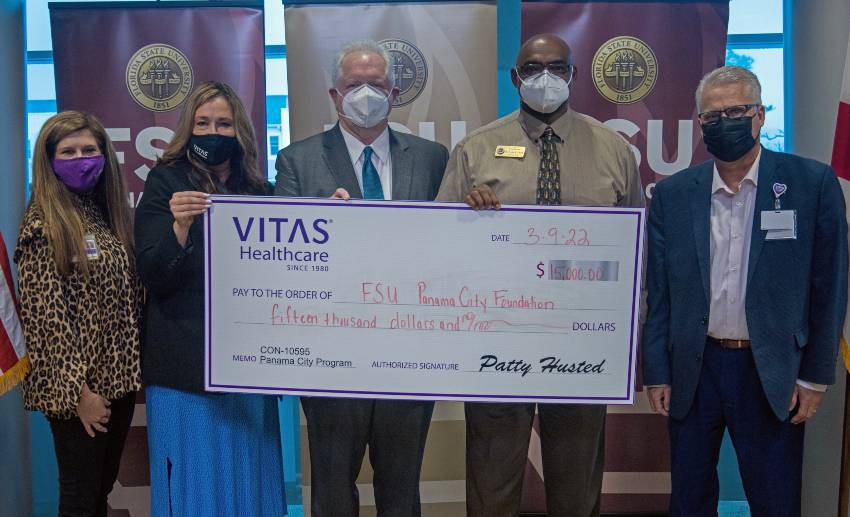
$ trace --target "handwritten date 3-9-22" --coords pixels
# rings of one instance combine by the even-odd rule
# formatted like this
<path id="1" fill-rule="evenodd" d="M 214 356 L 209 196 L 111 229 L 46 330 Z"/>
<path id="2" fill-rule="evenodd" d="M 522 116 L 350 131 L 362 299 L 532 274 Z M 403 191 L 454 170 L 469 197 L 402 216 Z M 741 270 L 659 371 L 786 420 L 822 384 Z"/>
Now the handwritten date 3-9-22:
<path id="1" fill-rule="evenodd" d="M 564 362 L 561 358 L 552 356 L 541 358 L 539 362 L 539 372 L 535 372 L 533 364 L 522 359 L 501 360 L 495 355 L 481 355 L 479 372 L 518 373 L 524 378 L 528 373 L 587 374 L 604 374 L 606 360 L 604 359 L 597 363 L 588 362 L 583 360 L 578 362 Z"/>
<path id="2" fill-rule="evenodd" d="M 551 227 L 543 232 L 534 227 L 527 228 L 527 238 L 524 244 L 529 245 L 547 245 L 580 246 L 590 246 L 591 244 L 587 230 L 583 228 L 573 228 L 563 229 L 556 227 Z"/>

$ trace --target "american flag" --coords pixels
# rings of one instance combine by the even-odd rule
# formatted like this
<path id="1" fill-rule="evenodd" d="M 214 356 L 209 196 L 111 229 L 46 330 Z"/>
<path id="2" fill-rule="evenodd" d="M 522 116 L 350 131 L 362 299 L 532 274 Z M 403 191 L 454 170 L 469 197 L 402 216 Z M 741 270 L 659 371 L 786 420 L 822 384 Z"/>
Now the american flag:
<path id="1" fill-rule="evenodd" d="M 2 234 L 0 234 L 0 394 L 4 393 L 16 385 L 29 372 L 29 363 L 18 314 L 17 304 L 8 256 Z"/>

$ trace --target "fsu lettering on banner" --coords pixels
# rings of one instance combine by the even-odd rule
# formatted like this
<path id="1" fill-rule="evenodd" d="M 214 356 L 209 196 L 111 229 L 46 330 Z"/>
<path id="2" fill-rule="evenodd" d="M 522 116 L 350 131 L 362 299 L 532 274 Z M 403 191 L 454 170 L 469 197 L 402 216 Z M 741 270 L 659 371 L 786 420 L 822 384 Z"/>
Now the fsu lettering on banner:
<path id="1" fill-rule="evenodd" d="M 649 200 L 655 183 L 691 165 L 710 159 L 701 141 L 701 130 L 696 120 L 695 89 L 705 73 L 724 64 L 730 0 L 688 0 L 526 1 L 522 3 L 522 39 L 541 33 L 557 33 L 571 46 L 577 70 L 569 102 L 578 111 L 590 115 L 621 134 L 629 143 L 640 167 L 641 178 Z M 619 513 L 667 512 L 670 489 L 668 441 L 665 418 L 653 414 L 644 393 L 637 393 L 634 406 L 609 406 L 606 427 L 605 473 L 603 480 L 602 512 Z M 539 436 L 535 433 L 532 438 L 526 472 L 522 508 L 526 512 L 546 512 Z"/>
<path id="2" fill-rule="evenodd" d="M 51 32 L 53 41 L 57 104 L 60 111 L 72 109 L 91 112 L 102 121 L 112 139 L 127 180 L 130 205 L 135 208 L 140 200 L 147 175 L 171 138 L 183 103 L 194 87 L 204 81 L 215 80 L 229 84 L 238 93 L 251 117 L 261 146 L 265 144 L 265 80 L 263 1 L 248 1 L 193 4 L 184 2 L 80 3 L 50 3 Z M 265 152 L 260 152 L 260 170 L 266 170 Z"/>

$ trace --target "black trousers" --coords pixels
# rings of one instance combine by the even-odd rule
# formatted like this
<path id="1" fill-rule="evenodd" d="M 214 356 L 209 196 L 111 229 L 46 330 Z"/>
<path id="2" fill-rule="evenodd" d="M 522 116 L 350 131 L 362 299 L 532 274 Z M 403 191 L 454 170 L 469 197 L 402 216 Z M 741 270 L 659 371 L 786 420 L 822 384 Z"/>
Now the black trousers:
<path id="1" fill-rule="evenodd" d="M 60 492 L 59 517 L 107 517 L 107 498 L 117 478 L 121 456 L 129 429 L 135 405 L 135 393 L 131 393 L 111 403 L 111 414 L 106 433 L 95 432 L 96 436 L 92 439 L 86 432 L 79 418 L 65 419 L 48 418 L 52 432 L 58 465 Z"/>
<path id="2" fill-rule="evenodd" d="M 359 515 L 359 494 L 355 482 L 361 467 L 367 443 L 369 447 L 369 458 L 374 470 L 373 482 L 377 516 L 382 517 L 419 517 L 421 513 L 419 489 L 420 473 L 434 402 L 428 401 L 381 400 L 302 397 L 301 402 L 307 420 L 311 471 L 311 512 L 314 517 L 354 517 Z"/>
<path id="3" fill-rule="evenodd" d="M 467 476 L 467 511 L 469 517 L 516 517 L 519 513 L 522 488 L 535 409 L 535 403 L 470 403 L 465 404 L 466 426 Z M 538 404 L 538 409 L 547 512 L 548 517 L 590 517 L 599 515 L 604 461 L 604 442 L 606 405 Z"/>

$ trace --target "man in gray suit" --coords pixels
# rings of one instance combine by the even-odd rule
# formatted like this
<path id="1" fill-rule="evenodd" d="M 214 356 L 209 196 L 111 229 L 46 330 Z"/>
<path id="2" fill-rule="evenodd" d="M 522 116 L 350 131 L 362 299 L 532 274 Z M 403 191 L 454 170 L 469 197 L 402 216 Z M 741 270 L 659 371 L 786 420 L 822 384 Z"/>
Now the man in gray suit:
<path id="1" fill-rule="evenodd" d="M 420 200 L 434 200 L 449 156 L 443 145 L 389 129 L 387 118 L 399 90 L 395 87 L 389 56 L 376 42 L 364 41 L 348 44 L 337 53 L 333 68 L 333 86 L 329 91 L 339 116 L 339 123 L 330 130 L 295 143 L 280 151 L 275 165 L 278 172 L 275 193 L 280 196 Z M 375 502 L 379 516 L 420 516 L 419 476 L 433 405 L 431 401 L 374 400 L 301 397 L 307 422 L 311 463 L 311 510 L 314 517 L 356 516 L 359 512 L 359 496 L 355 483 L 368 443 L 374 474 Z"/>

